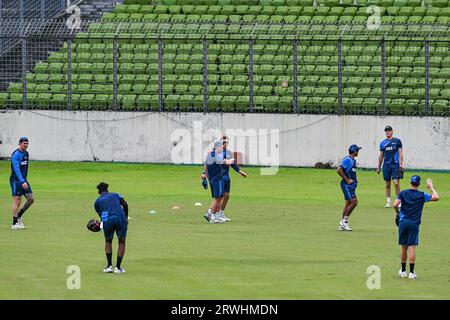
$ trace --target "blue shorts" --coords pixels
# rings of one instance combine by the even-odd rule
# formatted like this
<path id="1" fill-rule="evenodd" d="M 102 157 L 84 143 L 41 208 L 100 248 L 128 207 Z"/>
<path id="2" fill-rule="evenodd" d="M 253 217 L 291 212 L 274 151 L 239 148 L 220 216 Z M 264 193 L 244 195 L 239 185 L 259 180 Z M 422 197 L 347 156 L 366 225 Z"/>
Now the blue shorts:
<path id="1" fill-rule="evenodd" d="M 230 180 L 229 176 L 223 176 L 223 183 L 224 193 L 229 193 L 231 189 L 231 178 Z"/>
<path id="2" fill-rule="evenodd" d="M 352 185 L 344 184 L 341 183 L 341 188 L 343 192 L 345 200 L 350 200 L 354 198 L 357 198 L 356 193 L 356 187 Z"/>
<path id="3" fill-rule="evenodd" d="M 31 194 L 32 192 L 32 190 L 30 185 L 27 181 L 28 186 L 28 190 L 26 190 L 22 188 L 22 184 L 18 181 L 11 181 L 10 179 L 11 192 L 13 197 L 20 197 L 26 194 Z"/>
<path id="4" fill-rule="evenodd" d="M 399 164 L 393 164 L 391 165 L 383 166 L 382 170 L 383 174 L 383 177 L 385 181 L 395 180 L 402 179 L 400 178 L 399 177 Z"/>
<path id="5" fill-rule="evenodd" d="M 224 190 L 223 181 L 221 178 L 220 180 L 216 181 L 210 181 L 209 180 L 212 197 L 213 198 L 221 198 L 223 195 Z"/>
<path id="6" fill-rule="evenodd" d="M 419 226 L 418 224 L 413 222 L 401 221 L 399 224 L 399 245 L 416 246 L 418 245 L 419 231 Z"/>
<path id="7" fill-rule="evenodd" d="M 121 239 L 119 238 L 125 239 L 127 235 L 127 233 L 128 221 L 120 218 L 121 219 L 115 219 L 111 220 L 103 221 L 103 226 L 104 236 L 106 240 L 112 240 L 114 236 L 114 233 L 116 233 L 118 238 Z"/>

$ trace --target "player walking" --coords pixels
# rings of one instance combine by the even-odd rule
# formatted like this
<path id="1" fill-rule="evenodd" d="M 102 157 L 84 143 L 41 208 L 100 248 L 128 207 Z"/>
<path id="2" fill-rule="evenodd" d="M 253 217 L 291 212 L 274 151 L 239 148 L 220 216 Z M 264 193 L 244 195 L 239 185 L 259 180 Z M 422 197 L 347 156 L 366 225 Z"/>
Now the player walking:
<path id="1" fill-rule="evenodd" d="M 396 223 L 399 228 L 398 230 L 399 238 L 399 244 L 401 247 L 401 269 L 399 270 L 399 274 L 402 278 L 406 278 L 406 263 L 409 254 L 410 269 L 409 278 L 411 279 L 415 279 L 416 275 L 414 270 L 416 253 L 415 249 L 418 244 L 419 230 L 424 203 L 426 202 L 439 200 L 439 196 L 434 187 L 431 179 L 427 179 L 427 187 L 431 190 L 432 194 L 430 195 L 418 190 L 421 180 L 420 176 L 414 175 L 411 179 L 411 188 L 407 190 L 403 190 L 398 196 L 394 203 L 394 208 L 396 212 Z"/>
<path id="2" fill-rule="evenodd" d="M 231 185 L 231 180 L 229 176 L 230 165 L 224 164 L 222 166 L 222 171 L 224 186 L 224 191 L 220 209 L 219 216 L 218 217 L 226 222 L 231 220 L 223 214 L 225 210 L 230 197 Z M 223 144 L 223 149 L 222 151 L 224 159 L 231 159 L 233 154 L 227 149 L 229 142 L 228 136 L 223 136 L 221 140 Z M 247 174 L 238 167 L 236 163 L 231 164 L 231 166 L 235 171 L 243 177 L 246 178 Z"/>
<path id="3" fill-rule="evenodd" d="M 120 267 L 125 253 L 125 244 L 128 226 L 128 205 L 122 196 L 116 193 L 110 193 L 108 190 L 109 185 L 103 182 L 97 185 L 99 196 L 95 202 L 94 207 L 98 215 L 100 216 L 105 239 L 105 251 L 107 259 L 107 267 L 102 271 L 105 273 L 111 273 L 113 272 L 117 274 L 125 273 L 125 270 Z M 116 232 L 118 239 L 118 245 L 117 262 L 114 271 L 112 265 L 112 241 L 114 236 L 114 232 Z"/>
<path id="4" fill-rule="evenodd" d="M 391 180 L 393 180 L 397 197 L 400 193 L 400 185 L 399 180 L 403 178 L 403 152 L 402 143 L 400 139 L 393 137 L 393 130 L 391 126 L 386 126 L 384 130 L 386 137 L 380 144 L 380 152 L 378 162 L 377 174 L 379 174 L 382 166 L 383 177 L 385 181 L 385 189 L 387 201 L 386 202 L 385 208 L 389 208 L 391 203 Z"/>
<path id="5" fill-rule="evenodd" d="M 349 155 L 344 158 L 341 163 L 338 167 L 337 172 L 342 178 L 341 183 L 341 188 L 344 194 L 345 202 L 341 220 L 339 224 L 338 231 L 352 231 L 348 223 L 349 217 L 358 204 L 356 193 L 355 193 L 357 185 L 356 168 L 356 161 L 355 159 L 358 155 L 361 148 L 354 144 L 349 147 Z"/>
<path id="6" fill-rule="evenodd" d="M 29 145 L 29 141 L 27 137 L 21 137 L 19 140 L 19 147 L 11 154 L 11 167 L 10 184 L 12 192 L 13 204 L 12 210 L 13 220 L 11 229 L 14 230 L 26 229 L 22 217 L 24 214 L 34 202 L 34 199 L 31 187 L 27 179 L 28 172 L 29 156 L 27 149 Z M 20 208 L 22 197 L 23 195 L 27 200 L 21 210 Z"/>
<path id="7" fill-rule="evenodd" d="M 206 170 L 202 173 L 202 179 L 208 178 L 211 190 L 212 197 L 213 199 L 210 208 L 206 214 L 204 215 L 205 219 L 211 223 L 222 223 L 226 221 L 220 217 L 221 207 L 221 202 L 223 197 L 224 189 L 224 185 L 222 169 L 222 165 L 230 165 L 234 164 L 234 159 L 224 159 L 223 148 L 223 142 L 218 141 L 214 143 L 214 147 L 212 151 L 208 154 L 206 158 L 205 165 Z"/>

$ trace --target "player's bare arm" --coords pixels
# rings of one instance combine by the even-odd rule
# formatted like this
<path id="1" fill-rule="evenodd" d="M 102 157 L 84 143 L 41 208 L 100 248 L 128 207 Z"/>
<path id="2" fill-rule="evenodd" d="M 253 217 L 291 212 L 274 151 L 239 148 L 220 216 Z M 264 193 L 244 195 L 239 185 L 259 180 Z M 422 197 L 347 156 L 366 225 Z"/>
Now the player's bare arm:
<path id="1" fill-rule="evenodd" d="M 439 200 L 439 196 L 437 192 L 434 187 L 433 182 L 431 179 L 427 179 L 427 185 L 428 189 L 432 192 L 432 196 L 430 200 L 431 201 L 437 201 Z"/>
<path id="2" fill-rule="evenodd" d="M 344 173 L 342 166 L 338 166 L 337 172 L 340 177 L 345 180 L 347 184 L 352 184 L 353 182 L 353 180 L 346 177 L 346 175 Z"/>
<path id="3" fill-rule="evenodd" d="M 380 174 L 381 170 L 381 168 L 383 160 L 383 151 L 380 151 L 379 157 L 378 160 L 377 174 Z"/>
<path id="4" fill-rule="evenodd" d="M 399 148 L 398 150 L 399 156 L 399 165 L 402 169 L 404 167 L 403 164 L 404 157 L 403 154 L 403 148 Z"/>

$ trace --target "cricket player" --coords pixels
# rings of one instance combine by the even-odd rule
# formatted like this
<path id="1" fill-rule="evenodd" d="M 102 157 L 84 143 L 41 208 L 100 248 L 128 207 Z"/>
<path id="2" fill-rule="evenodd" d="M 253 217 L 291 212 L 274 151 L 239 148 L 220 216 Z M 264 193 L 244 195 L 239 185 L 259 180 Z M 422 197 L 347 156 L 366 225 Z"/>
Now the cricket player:
<path id="1" fill-rule="evenodd" d="M 34 202 L 34 199 L 31 187 L 27 179 L 28 172 L 29 156 L 27 149 L 29 145 L 29 141 L 27 137 L 21 137 L 19 140 L 19 147 L 11 154 L 11 167 L 10 184 L 12 192 L 13 204 L 12 210 L 13 220 L 11 229 L 14 230 L 26 229 L 22 218 L 24 214 Z M 22 196 L 26 197 L 26 202 L 20 210 Z"/>
<path id="2" fill-rule="evenodd" d="M 211 223 L 222 223 L 226 221 L 220 217 L 221 208 L 221 204 L 224 192 L 224 183 L 223 178 L 222 165 L 231 165 L 235 163 L 235 160 L 233 158 L 229 159 L 224 159 L 223 150 L 223 142 L 219 141 L 215 141 L 213 150 L 207 155 L 205 163 L 205 170 L 202 175 L 202 180 L 208 178 L 213 199 L 211 204 L 210 209 L 204 216 L 205 219 Z"/>
<path id="3" fill-rule="evenodd" d="M 397 197 L 400 193 L 400 185 L 399 181 L 403 178 L 403 149 L 401 140 L 397 138 L 393 137 L 393 130 L 391 126 L 386 126 L 384 130 L 386 137 L 380 144 L 379 148 L 380 152 L 378 162 L 377 174 L 379 174 L 382 168 L 383 177 L 385 181 L 386 204 L 384 208 L 389 208 L 391 203 L 391 180 L 393 180 Z"/>
<path id="4" fill-rule="evenodd" d="M 414 175 L 411 179 L 411 188 L 407 190 L 403 190 L 397 197 L 394 203 L 394 208 L 396 212 L 396 223 L 398 227 L 399 240 L 399 244 L 401 247 L 401 268 L 399 271 L 399 276 L 403 278 L 407 278 L 406 269 L 406 263 L 409 254 L 410 269 L 409 278 L 411 279 L 415 279 L 416 275 L 414 270 L 416 254 L 415 249 L 419 242 L 419 228 L 421 221 L 422 212 L 425 201 L 426 202 L 439 200 L 439 196 L 434 187 L 431 179 L 427 179 L 427 187 L 432 193 L 431 195 L 418 190 L 421 180 L 420 176 Z"/>
<path id="5" fill-rule="evenodd" d="M 357 179 L 356 172 L 357 168 L 355 159 L 358 155 L 361 148 L 355 144 L 352 144 L 349 148 L 349 154 L 342 161 L 337 170 L 338 175 L 342 178 L 341 183 L 341 188 L 344 194 L 345 202 L 341 220 L 339 223 L 338 231 L 352 231 L 349 225 L 348 221 L 351 214 L 358 204 L 356 193 L 355 193 L 357 185 Z"/>
<path id="6" fill-rule="evenodd" d="M 222 172 L 223 178 L 222 178 L 224 185 L 224 190 L 223 197 L 221 203 L 221 210 L 219 213 L 218 218 L 225 222 L 232 221 L 223 214 L 225 210 L 230 197 L 231 185 L 231 180 L 229 174 L 230 165 L 224 164 L 222 166 Z M 232 159 L 232 153 L 227 149 L 229 142 L 229 138 L 226 136 L 222 136 L 221 140 L 223 144 L 223 148 L 222 152 L 224 159 Z M 246 178 L 247 174 L 238 167 L 236 163 L 231 164 L 231 166 L 235 171 L 243 177 Z M 212 213 L 211 207 L 208 211 L 208 213 Z"/>
<path id="7" fill-rule="evenodd" d="M 105 273 L 112 273 L 121 274 L 126 272 L 121 266 L 121 265 L 125 252 L 125 243 L 127 235 L 128 223 L 128 205 L 122 196 L 116 193 L 110 193 L 108 190 L 109 185 L 103 182 L 101 182 L 97 187 L 99 195 L 94 204 L 95 210 L 100 217 L 105 239 L 105 251 L 107 259 L 107 267 L 102 271 Z M 112 242 L 114 235 L 116 232 L 118 239 L 118 249 L 116 266 L 113 271 L 112 262 Z"/>

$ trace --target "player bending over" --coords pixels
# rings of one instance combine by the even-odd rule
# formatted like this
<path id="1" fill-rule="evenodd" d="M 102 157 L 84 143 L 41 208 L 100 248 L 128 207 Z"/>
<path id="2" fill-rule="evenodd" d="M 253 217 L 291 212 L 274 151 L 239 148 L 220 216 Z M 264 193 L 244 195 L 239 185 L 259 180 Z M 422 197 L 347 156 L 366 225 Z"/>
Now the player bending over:
<path id="1" fill-rule="evenodd" d="M 380 144 L 380 152 L 378 162 L 377 174 L 379 174 L 381 170 L 381 165 L 383 164 L 382 168 L 383 176 L 385 183 L 385 191 L 387 200 L 386 203 L 385 208 L 389 208 L 391 203 L 391 180 L 393 180 L 397 197 L 400 193 L 400 185 L 399 181 L 403 178 L 403 149 L 401 140 L 397 138 L 393 137 L 393 130 L 391 126 L 386 126 L 384 130 L 386 137 Z"/>
<path id="2" fill-rule="evenodd" d="M 94 207 L 98 215 L 100 216 L 105 239 L 105 251 L 107 259 L 107 267 L 102 271 L 105 273 L 111 273 L 113 272 L 118 274 L 125 273 L 125 270 L 120 267 L 125 253 L 125 242 L 127 234 L 128 222 L 128 205 L 122 196 L 116 193 L 110 193 L 108 190 L 109 185 L 103 182 L 97 185 L 99 196 L 95 202 Z M 118 238 L 118 249 L 116 266 L 113 271 L 112 262 L 112 243 L 114 235 L 115 231 Z"/>
<path id="3" fill-rule="evenodd" d="M 411 179 L 411 188 L 407 190 L 403 190 L 398 196 L 394 203 L 394 208 L 396 212 L 396 223 L 398 227 L 399 240 L 399 244 L 401 247 L 401 268 L 399 271 L 399 276 L 403 278 L 407 278 L 406 269 L 406 263 L 409 254 L 410 269 L 409 278 L 411 279 L 415 279 L 416 275 L 414 270 L 416 253 L 414 248 L 418 245 L 419 229 L 424 203 L 426 202 L 439 200 L 439 196 L 434 187 L 431 179 L 427 179 L 427 187 L 431 190 L 432 194 L 430 195 L 418 190 L 421 180 L 420 176 L 414 175 Z"/>
<path id="4" fill-rule="evenodd" d="M 358 155 L 361 148 L 354 144 L 349 147 L 349 155 L 344 158 L 341 163 L 338 167 L 337 172 L 342 178 L 341 183 L 341 188 L 344 194 L 345 202 L 341 220 L 339 224 L 338 231 L 352 231 L 348 223 L 349 217 L 354 209 L 355 209 L 358 203 L 357 197 L 355 192 L 357 187 L 356 166 L 356 161 L 355 159 Z"/>
<path id="5" fill-rule="evenodd" d="M 222 169 L 222 165 L 231 165 L 235 163 L 234 159 L 224 159 L 223 150 L 223 142 L 219 141 L 214 143 L 214 147 L 212 151 L 207 155 L 205 163 L 205 170 L 202 175 L 202 179 L 208 178 L 211 190 L 212 197 L 213 199 L 210 208 L 206 214 L 204 215 L 205 219 L 211 223 L 222 223 L 226 221 L 224 219 L 220 218 L 221 206 L 224 190 L 224 185 Z"/>
<path id="6" fill-rule="evenodd" d="M 19 140 L 19 147 L 11 154 L 11 167 L 10 184 L 12 192 L 13 204 L 12 210 L 13 220 L 11 229 L 14 230 L 26 229 L 22 217 L 29 207 L 34 203 L 34 199 L 31 187 L 27 179 L 29 159 L 29 154 L 27 150 L 29 145 L 29 141 L 27 137 L 21 137 Z M 20 208 L 22 196 L 24 196 L 27 201 L 21 209 Z"/>

